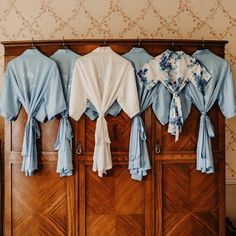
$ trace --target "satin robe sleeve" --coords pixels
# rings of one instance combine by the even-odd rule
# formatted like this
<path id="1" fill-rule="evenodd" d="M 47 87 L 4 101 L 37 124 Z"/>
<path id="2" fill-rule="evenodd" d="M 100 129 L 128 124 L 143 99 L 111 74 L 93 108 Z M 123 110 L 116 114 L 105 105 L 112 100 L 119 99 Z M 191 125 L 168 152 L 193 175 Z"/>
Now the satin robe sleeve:
<path id="1" fill-rule="evenodd" d="M 45 106 L 48 120 L 50 120 L 56 115 L 66 110 L 67 108 L 63 91 L 62 84 L 59 72 L 57 67 L 55 63 L 53 63 L 53 65 L 50 71 L 48 77 L 49 75 L 50 81 L 48 82 L 48 86 L 45 97 Z"/>
<path id="2" fill-rule="evenodd" d="M 131 118 L 133 117 L 140 112 L 138 95 L 137 90 L 136 80 L 134 70 L 131 63 L 127 66 L 127 67 L 125 72 L 123 76 L 123 79 L 121 87 L 119 89 L 117 101 L 126 114 Z"/>
<path id="3" fill-rule="evenodd" d="M 19 98 L 19 90 L 17 84 L 16 78 L 14 72 L 10 66 L 8 65 L 6 70 L 4 82 L 3 89 L 1 96 L 0 109 L 1 115 L 5 118 L 10 121 L 15 119 L 17 116 L 19 112 L 21 105 Z"/>
<path id="4" fill-rule="evenodd" d="M 193 84 L 194 86 L 198 88 L 202 91 L 204 90 L 204 88 L 209 80 L 211 79 L 211 75 L 204 66 L 200 64 L 198 60 L 190 56 L 188 56 L 187 65 L 188 70 L 188 75 L 187 75 L 189 79 Z"/>
<path id="5" fill-rule="evenodd" d="M 87 107 L 88 98 L 87 97 L 84 90 L 82 80 L 84 77 L 83 72 L 84 71 L 79 68 L 79 61 L 76 61 L 74 68 L 72 79 L 71 89 L 71 93 L 69 105 L 69 116 L 78 121 L 82 115 L 85 111 Z"/>
<path id="6" fill-rule="evenodd" d="M 226 70 L 225 78 L 223 82 L 222 86 L 219 92 L 218 99 L 218 104 L 223 114 L 226 118 L 230 118 L 236 115 L 236 102 L 234 92 L 234 86 L 231 69 L 229 63 L 228 66 Z"/>

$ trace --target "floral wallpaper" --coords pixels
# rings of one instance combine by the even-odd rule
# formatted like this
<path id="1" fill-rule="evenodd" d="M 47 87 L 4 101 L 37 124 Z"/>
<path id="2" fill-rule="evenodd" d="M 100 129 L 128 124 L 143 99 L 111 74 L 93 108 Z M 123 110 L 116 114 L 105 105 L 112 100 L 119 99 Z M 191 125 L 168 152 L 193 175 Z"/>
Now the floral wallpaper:
<path id="1" fill-rule="evenodd" d="M 62 39 L 63 36 L 67 39 L 98 38 L 165 38 L 196 39 L 221 39 L 229 40 L 229 44 L 226 47 L 226 59 L 230 61 L 234 75 L 236 76 L 236 0 L 135 0 L 67 0 L 65 5 L 65 0 L 39 0 L 35 1 L 23 0 L 0 0 L 0 41 L 7 40 L 28 40 L 32 37 L 35 39 Z M 236 183 L 236 118 L 226 121 L 227 180 L 232 183 Z M 4 49 L 0 46 L 0 79 L 2 84 L 4 66 L 3 61 Z M 1 130 L 0 137 L 2 137 L 2 128 Z M 3 122 L 1 119 L 1 127 Z"/>

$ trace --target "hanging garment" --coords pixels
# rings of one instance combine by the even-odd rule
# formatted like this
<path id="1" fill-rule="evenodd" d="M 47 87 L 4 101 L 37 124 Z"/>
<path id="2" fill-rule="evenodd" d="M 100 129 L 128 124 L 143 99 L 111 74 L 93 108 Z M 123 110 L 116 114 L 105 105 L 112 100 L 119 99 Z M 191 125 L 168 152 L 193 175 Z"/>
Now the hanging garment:
<path id="1" fill-rule="evenodd" d="M 78 120 L 85 111 L 88 100 L 91 101 L 99 115 L 96 122 L 95 137 L 95 144 L 93 160 L 93 171 L 98 171 L 98 175 L 102 177 L 102 176 L 107 170 L 112 168 L 112 163 L 110 149 L 110 140 L 105 115 L 110 106 L 117 100 L 122 109 L 127 113 L 130 118 L 136 115 L 139 111 L 139 104 L 136 84 L 134 71 L 131 63 L 112 51 L 111 47 L 99 47 L 90 53 L 80 58 L 78 58 L 75 64 L 72 81 L 71 98 L 70 96 L 69 112 L 70 116 L 76 120 Z"/>
<path id="2" fill-rule="evenodd" d="M 186 85 L 189 81 L 196 87 L 201 90 L 202 90 L 208 81 L 211 77 L 205 68 L 194 58 L 188 55 L 182 51 L 178 51 L 174 52 L 170 50 L 167 50 L 160 55 L 156 57 L 143 66 L 141 70 L 138 72 L 139 76 L 143 79 L 145 86 L 149 89 L 153 88 L 160 81 L 169 91 L 172 95 L 172 99 L 170 105 L 169 119 L 168 132 L 175 136 L 175 141 L 177 141 L 182 130 L 183 123 L 188 116 L 190 112 L 191 106 L 191 100 L 184 91 Z"/>
<path id="3" fill-rule="evenodd" d="M 170 94 L 164 85 L 156 86 L 153 89 L 149 90 L 144 86 L 143 82 L 140 77 L 136 76 L 137 87 L 138 91 L 140 106 L 140 112 L 132 120 L 132 121 L 129 150 L 129 167 L 132 178 L 136 180 L 142 180 L 142 177 L 147 175 L 147 170 L 151 168 L 146 141 L 146 136 L 145 129 L 141 115 L 142 111 L 143 112 L 151 105 L 157 117 L 162 124 L 168 123 L 168 119 L 169 111 L 166 107 L 166 101 L 170 101 Z M 132 48 L 129 52 L 123 55 L 123 57 L 130 61 L 134 65 L 135 73 L 141 69 L 143 65 L 149 61 L 154 58 L 146 52 L 143 48 Z"/>
<path id="4" fill-rule="evenodd" d="M 14 120 L 17 116 L 21 106 L 22 105 L 28 115 L 28 119 L 25 128 L 22 152 L 23 159 L 22 168 L 26 175 L 32 175 L 34 171 L 38 169 L 37 150 L 36 139 L 40 139 L 40 130 L 36 121 L 43 122 L 46 116 L 50 120 L 57 114 L 61 113 L 66 109 L 66 105 L 63 93 L 61 81 L 56 63 L 41 53 L 36 49 L 28 49 L 21 55 L 9 62 L 6 71 L 3 92 L 1 98 L 1 115 L 10 121 Z"/>
<path id="5" fill-rule="evenodd" d="M 214 171 L 213 154 L 212 156 L 211 138 L 215 136 L 213 127 L 207 113 L 217 101 L 220 108 L 223 114 L 226 118 L 230 118 L 236 115 L 236 103 L 234 93 L 234 86 L 233 82 L 232 75 L 229 63 L 225 60 L 217 56 L 207 49 L 196 51 L 193 55 L 201 64 L 205 66 L 210 73 L 212 78 L 208 83 L 205 88 L 203 94 L 196 92 L 193 87 L 188 87 L 187 91 L 188 95 L 192 97 L 193 102 L 201 113 L 198 139 L 197 148 L 197 170 L 198 170 L 204 173 L 213 173 Z"/>
<path id="6" fill-rule="evenodd" d="M 58 132 L 57 139 L 53 149 L 58 150 L 57 172 L 62 176 L 68 176 L 72 175 L 73 171 L 72 156 L 72 137 L 73 137 L 71 125 L 68 118 L 69 114 L 69 101 L 71 86 L 71 80 L 75 61 L 80 56 L 75 53 L 69 49 L 58 49 L 50 58 L 55 61 L 58 67 L 60 74 L 63 87 L 63 90 L 66 101 L 67 106 L 66 110 L 62 112 L 61 116 L 60 125 Z"/>

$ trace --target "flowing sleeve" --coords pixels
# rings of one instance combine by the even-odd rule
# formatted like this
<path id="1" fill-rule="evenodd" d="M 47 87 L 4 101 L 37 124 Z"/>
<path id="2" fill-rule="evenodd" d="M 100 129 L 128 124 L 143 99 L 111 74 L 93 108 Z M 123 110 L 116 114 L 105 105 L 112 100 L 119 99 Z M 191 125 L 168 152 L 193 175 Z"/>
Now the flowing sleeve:
<path id="1" fill-rule="evenodd" d="M 1 115 L 7 119 L 8 120 L 14 120 L 17 116 L 19 112 L 21 105 L 19 98 L 19 89 L 17 85 L 15 74 L 12 68 L 8 65 L 6 70 L 4 82 L 3 89 L 0 100 L 0 109 Z"/>
<path id="2" fill-rule="evenodd" d="M 236 102 L 234 92 L 234 86 L 231 69 L 229 63 L 225 72 L 225 77 L 222 83 L 221 89 L 220 89 L 218 97 L 218 104 L 222 112 L 226 118 L 230 118 L 236 115 Z"/>
<path id="3" fill-rule="evenodd" d="M 78 120 L 79 120 L 82 115 L 85 111 L 87 107 L 87 103 L 88 101 L 83 85 L 82 81 L 85 77 L 84 72 L 83 74 L 83 69 L 79 60 L 81 59 L 78 59 L 75 64 L 72 78 L 71 93 L 69 105 L 69 114 L 73 119 Z"/>
<path id="4" fill-rule="evenodd" d="M 129 64 L 126 71 L 123 76 L 122 84 L 119 89 L 117 101 L 126 114 L 131 118 L 135 116 L 136 114 L 140 112 L 139 105 L 138 93 L 137 92 L 136 80 L 133 68 L 131 64 Z"/>
<path id="5" fill-rule="evenodd" d="M 57 66 L 56 65 L 54 61 L 51 68 L 51 69 L 49 73 L 49 79 L 47 91 L 45 97 L 45 106 L 48 120 L 50 120 L 56 115 L 66 110 L 67 108 L 63 91 L 61 80 Z"/>
<path id="6" fill-rule="evenodd" d="M 211 78 L 211 75 L 207 70 L 204 65 L 201 65 L 199 61 L 195 58 L 190 56 L 188 56 L 186 60 L 187 60 L 187 71 L 188 79 L 192 82 L 194 86 L 198 88 L 202 91 L 203 91 L 207 83 Z"/>

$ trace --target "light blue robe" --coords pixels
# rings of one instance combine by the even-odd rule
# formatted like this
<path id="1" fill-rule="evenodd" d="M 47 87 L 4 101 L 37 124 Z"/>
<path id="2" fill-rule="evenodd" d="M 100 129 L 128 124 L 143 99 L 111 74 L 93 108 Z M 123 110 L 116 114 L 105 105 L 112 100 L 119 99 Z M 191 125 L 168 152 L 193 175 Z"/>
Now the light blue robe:
<path id="1" fill-rule="evenodd" d="M 145 129 L 141 115 L 151 104 L 152 108 L 156 116 L 162 124 L 168 123 L 169 110 L 166 109 L 165 102 L 170 100 L 170 95 L 167 89 L 161 84 L 158 86 L 156 86 L 151 90 L 146 89 L 141 78 L 136 74 L 136 79 L 139 98 L 140 106 L 140 113 L 133 118 L 132 121 L 129 149 L 129 167 L 132 178 L 136 180 L 142 180 L 142 177 L 147 175 L 147 170 L 151 169 L 147 146 L 146 141 L 147 135 L 146 137 Z M 142 48 L 132 48 L 129 52 L 123 55 L 123 57 L 130 61 L 133 65 L 136 72 L 140 70 L 144 64 L 154 58 L 149 54 Z"/>
<path id="2" fill-rule="evenodd" d="M 54 146 L 55 150 L 58 150 L 58 154 L 57 171 L 61 176 L 68 176 L 72 175 L 73 171 L 72 154 L 72 139 L 73 137 L 71 125 L 68 118 L 69 114 L 69 101 L 71 86 L 71 81 L 73 70 L 74 64 L 79 55 L 78 55 L 69 49 L 58 49 L 50 58 L 56 62 L 59 70 L 63 87 L 64 96 L 66 100 L 67 108 L 61 115 L 62 115 L 58 132 L 57 140 Z"/>
<path id="3" fill-rule="evenodd" d="M 40 138 L 40 130 L 37 121 L 43 122 L 46 117 L 50 120 L 57 114 L 63 112 L 66 108 L 65 98 L 64 98 L 60 76 L 56 63 L 44 55 L 36 49 L 27 49 L 24 53 L 8 63 L 5 75 L 4 86 L 0 104 L 1 115 L 10 121 L 15 120 L 22 104 L 28 116 L 28 118 L 25 129 L 22 151 L 23 160 L 22 165 L 22 170 L 25 174 L 30 176 L 38 167 L 37 149 L 36 140 Z"/>
<path id="4" fill-rule="evenodd" d="M 227 61 L 217 56 L 207 49 L 202 50 L 198 50 L 192 55 L 199 60 L 202 65 L 204 65 L 213 78 L 209 81 L 204 90 L 204 95 L 198 92 L 192 87 L 188 87 L 187 94 L 192 98 L 193 102 L 201 113 L 197 149 L 197 170 L 198 170 L 204 173 L 213 173 L 214 171 L 213 154 L 212 156 L 211 138 L 215 136 L 213 127 L 207 113 L 217 101 L 220 108 L 223 114 L 226 118 L 230 118 L 236 115 L 236 103 L 234 93 L 234 88 L 231 70 L 230 65 Z"/>

